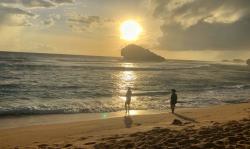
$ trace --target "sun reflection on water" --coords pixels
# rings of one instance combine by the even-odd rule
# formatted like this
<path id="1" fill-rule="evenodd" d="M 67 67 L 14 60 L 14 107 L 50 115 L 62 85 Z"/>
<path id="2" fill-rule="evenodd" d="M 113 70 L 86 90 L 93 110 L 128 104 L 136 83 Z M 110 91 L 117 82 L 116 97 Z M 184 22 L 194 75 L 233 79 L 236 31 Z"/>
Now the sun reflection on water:
<path id="1" fill-rule="evenodd" d="M 118 75 L 117 87 L 118 87 L 117 89 L 120 95 L 121 95 L 120 98 L 125 101 L 126 100 L 125 95 L 128 87 L 131 87 L 132 88 L 132 92 L 135 87 L 136 79 L 137 79 L 137 75 L 135 71 L 130 70 L 126 70 L 124 71 L 120 71 Z M 132 68 L 136 66 L 132 63 L 123 63 L 121 64 L 125 69 L 128 68 Z M 134 99 L 132 96 L 132 100 Z"/>
<path id="2" fill-rule="evenodd" d="M 134 63 L 122 63 L 121 66 L 127 68 L 134 68 L 135 67 Z"/>
<path id="3" fill-rule="evenodd" d="M 132 84 L 134 83 L 132 82 L 130 82 L 136 80 L 136 76 L 134 72 L 132 71 L 124 71 L 122 72 L 121 73 L 121 82 L 122 80 L 125 84 L 126 82 Z"/>
<path id="4" fill-rule="evenodd" d="M 129 115 L 138 115 L 138 111 L 136 110 L 130 110 L 129 113 Z"/>

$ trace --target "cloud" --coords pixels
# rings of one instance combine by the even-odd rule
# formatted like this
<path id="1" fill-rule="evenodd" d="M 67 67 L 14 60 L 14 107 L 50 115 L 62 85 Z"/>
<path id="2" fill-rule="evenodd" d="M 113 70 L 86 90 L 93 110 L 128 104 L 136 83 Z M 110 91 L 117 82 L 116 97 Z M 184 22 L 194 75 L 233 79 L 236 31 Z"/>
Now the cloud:
<path id="1" fill-rule="evenodd" d="M 5 4 L 12 4 L 21 5 L 25 7 L 32 8 L 42 7 L 43 8 L 55 7 L 55 6 L 52 2 L 43 0 L 0 0 L 0 3 Z"/>
<path id="2" fill-rule="evenodd" d="M 6 25 L 7 26 L 26 26 L 31 24 L 27 21 L 28 16 L 29 17 L 31 17 L 35 15 L 31 13 L 23 10 L 19 8 L 16 8 L 4 6 L 0 5 L 0 26 Z"/>
<path id="3" fill-rule="evenodd" d="M 31 25 L 30 20 L 31 16 L 38 16 L 34 14 L 28 11 L 28 10 L 32 11 L 35 8 L 51 8 L 56 7 L 61 4 L 69 3 L 73 3 L 75 1 L 73 0 L 0 0 L 0 26 L 6 25 L 15 26 L 29 26 Z M 54 17 L 50 17 L 50 18 L 43 20 L 39 21 L 43 24 L 47 26 L 50 26 L 54 24 L 57 19 Z"/>
<path id="4" fill-rule="evenodd" d="M 72 0 L 49 0 L 52 2 L 60 4 L 69 3 L 74 3 L 76 1 Z"/>
<path id="5" fill-rule="evenodd" d="M 59 4 L 74 3 L 74 0 L 0 0 L 0 4 L 15 5 L 19 5 L 23 6 L 27 8 L 47 8 L 56 7 L 58 3 Z"/>
<path id="6" fill-rule="evenodd" d="M 55 20 L 52 18 L 48 18 L 47 20 L 43 20 L 43 23 L 44 25 L 49 27 L 54 25 L 55 24 Z"/>
<path id="7" fill-rule="evenodd" d="M 176 50 L 250 50 L 250 1 L 248 0 L 178 0 L 173 1 L 169 0 L 151 0 L 154 5 L 154 16 L 164 21 L 161 27 L 162 35 L 159 39 L 159 46 L 161 49 Z"/>
<path id="8" fill-rule="evenodd" d="M 42 23 L 44 25 L 47 27 L 49 27 L 53 26 L 56 22 L 57 21 L 61 19 L 61 16 L 58 14 L 51 14 L 51 16 L 50 14 L 48 18 L 43 20 Z"/>
<path id="9" fill-rule="evenodd" d="M 85 16 L 79 15 L 76 15 L 72 16 L 68 18 L 68 22 L 71 28 L 76 31 L 84 31 L 91 27 L 92 27 L 99 24 L 99 26 L 102 22 L 101 18 L 98 16 Z"/>

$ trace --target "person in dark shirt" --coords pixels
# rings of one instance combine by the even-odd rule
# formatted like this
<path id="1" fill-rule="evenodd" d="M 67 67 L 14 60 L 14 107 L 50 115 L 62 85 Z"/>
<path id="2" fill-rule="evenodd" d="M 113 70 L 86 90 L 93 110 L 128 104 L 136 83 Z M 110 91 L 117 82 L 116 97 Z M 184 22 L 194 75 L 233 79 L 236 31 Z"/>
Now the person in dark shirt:
<path id="1" fill-rule="evenodd" d="M 131 89 L 129 86 L 126 94 L 126 98 L 125 105 L 126 115 L 128 113 L 129 115 L 130 105 L 132 93 Z"/>
<path id="2" fill-rule="evenodd" d="M 172 91 L 170 103 L 170 108 L 171 106 L 172 113 L 174 113 L 176 102 L 177 104 L 177 97 L 176 90 L 174 89 L 170 90 Z"/>

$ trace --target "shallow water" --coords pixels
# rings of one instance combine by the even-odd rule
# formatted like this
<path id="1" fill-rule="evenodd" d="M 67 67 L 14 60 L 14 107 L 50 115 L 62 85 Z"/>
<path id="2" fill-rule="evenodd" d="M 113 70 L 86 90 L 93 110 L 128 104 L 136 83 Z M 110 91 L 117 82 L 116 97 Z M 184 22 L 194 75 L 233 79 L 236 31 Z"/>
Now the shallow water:
<path id="1" fill-rule="evenodd" d="M 13 115 L 42 114 L 84 113 L 103 112 L 110 112 L 122 110 L 124 107 L 124 97 L 127 87 L 132 87 L 133 95 L 131 109 L 149 110 L 147 109 L 163 110 L 168 107 L 170 93 L 170 89 L 176 88 L 179 99 L 178 107 L 198 107 L 221 104 L 245 102 L 250 99 L 250 69 L 244 65 L 217 64 L 213 62 L 189 61 L 170 60 L 160 63 L 127 63 L 122 61 L 118 58 L 81 56 L 59 55 L 16 53 L 12 53 L 0 52 L 0 116 Z"/>

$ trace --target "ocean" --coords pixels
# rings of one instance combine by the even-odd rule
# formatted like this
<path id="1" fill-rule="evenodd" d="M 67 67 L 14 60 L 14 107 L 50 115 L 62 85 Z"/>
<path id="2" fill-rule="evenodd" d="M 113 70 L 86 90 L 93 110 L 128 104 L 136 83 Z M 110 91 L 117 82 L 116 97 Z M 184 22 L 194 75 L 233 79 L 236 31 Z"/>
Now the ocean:
<path id="1" fill-rule="evenodd" d="M 36 115 L 41 114 L 60 114 L 83 113 L 113 112 L 123 110 L 126 91 L 128 87 L 132 88 L 133 95 L 131 105 L 131 109 L 138 110 L 165 110 L 169 108 L 170 89 L 177 89 L 178 99 L 177 107 L 201 107 L 231 103 L 240 103 L 249 101 L 250 97 L 250 68 L 245 65 L 199 61 L 175 60 L 169 60 L 159 63 L 137 63 L 125 62 L 120 58 L 108 57 L 86 56 L 61 55 L 45 54 L 22 53 L 0 52 L 0 116 Z"/>

